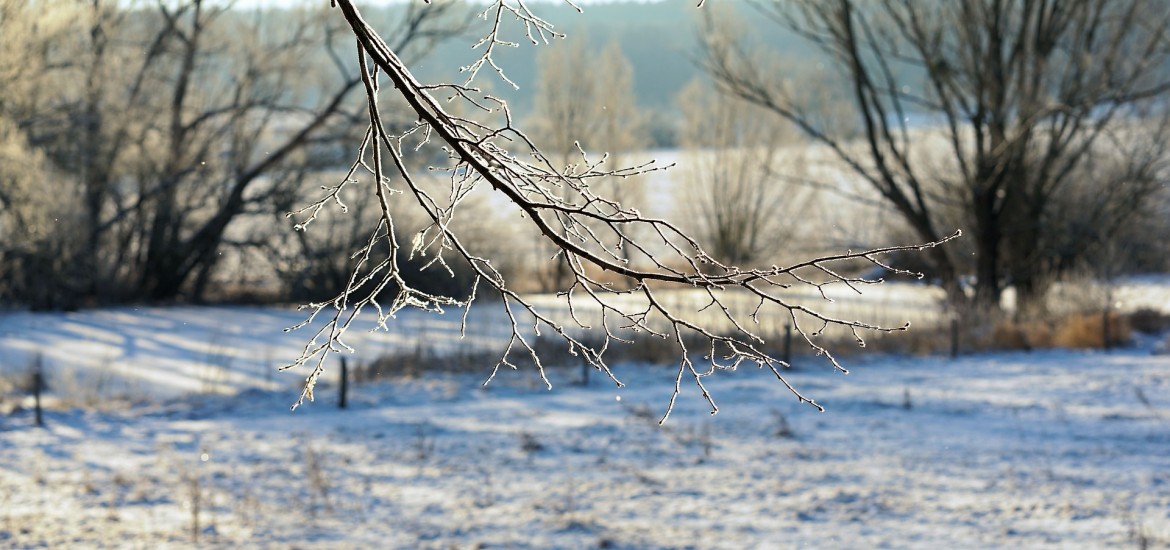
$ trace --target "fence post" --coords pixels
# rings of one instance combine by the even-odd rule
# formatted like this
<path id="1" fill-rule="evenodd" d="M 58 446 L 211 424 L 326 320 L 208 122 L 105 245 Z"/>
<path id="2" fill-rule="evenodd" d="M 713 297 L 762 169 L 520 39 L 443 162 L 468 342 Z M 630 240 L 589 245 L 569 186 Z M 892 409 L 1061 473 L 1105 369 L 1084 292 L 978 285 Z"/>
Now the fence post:
<path id="1" fill-rule="evenodd" d="M 39 353 L 35 356 L 32 377 L 34 398 L 35 418 L 35 423 L 37 427 L 43 427 L 44 425 L 42 410 L 41 396 L 44 384 L 43 371 L 43 358 Z"/>
<path id="2" fill-rule="evenodd" d="M 1108 352 L 1111 348 L 1110 305 L 1106 304 L 1103 313 L 1102 321 L 1103 341 L 1103 350 Z"/>
<path id="3" fill-rule="evenodd" d="M 953 359 L 958 357 L 959 353 L 959 320 L 956 318 L 951 318 L 951 358 Z"/>
<path id="4" fill-rule="evenodd" d="M 347 402 L 347 393 L 348 371 L 347 358 L 343 356 L 340 359 L 340 379 L 339 390 L 340 396 L 338 404 L 340 409 L 345 409 Z"/>

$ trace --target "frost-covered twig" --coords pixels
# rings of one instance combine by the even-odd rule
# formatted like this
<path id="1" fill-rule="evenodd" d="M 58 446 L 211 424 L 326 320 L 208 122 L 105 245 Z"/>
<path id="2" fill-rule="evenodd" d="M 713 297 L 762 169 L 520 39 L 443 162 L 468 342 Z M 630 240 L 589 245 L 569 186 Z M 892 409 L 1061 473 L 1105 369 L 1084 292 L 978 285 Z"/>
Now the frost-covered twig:
<path id="1" fill-rule="evenodd" d="M 594 193 L 590 183 L 600 178 L 628 176 L 660 169 L 656 164 L 614 168 L 606 166 L 607 156 L 593 161 L 581 150 L 579 164 L 559 169 L 524 132 L 514 125 L 503 101 L 479 93 L 472 85 L 422 84 L 348 0 L 336 1 L 357 38 L 361 71 L 369 105 L 370 126 L 350 173 L 318 203 L 308 206 L 309 220 L 363 169 L 374 179 L 372 197 L 378 201 L 382 216 L 366 245 L 355 254 L 355 267 L 348 288 L 332 301 L 308 305 L 312 312 L 306 324 L 325 310 L 333 310 L 330 321 L 289 367 L 314 365 L 301 398 L 310 398 L 326 355 L 346 348 L 341 336 L 364 307 L 376 308 L 380 327 L 404 306 L 439 311 L 448 306 L 468 307 L 485 286 L 498 296 L 511 324 L 511 337 L 491 376 L 502 366 L 515 367 L 508 357 L 514 348 L 528 355 L 550 388 L 532 338 L 545 329 L 564 341 L 567 349 L 620 384 L 603 357 L 611 341 L 625 341 L 622 331 L 639 331 L 674 342 L 679 352 L 679 370 L 663 422 L 673 408 L 685 378 L 691 377 L 714 414 L 718 409 L 702 378 L 747 363 L 769 368 L 802 401 L 820 407 L 787 384 L 779 370 L 788 365 L 765 350 L 763 338 L 754 331 L 764 307 L 789 317 L 802 339 L 838 369 L 845 371 L 829 351 L 813 341 L 828 326 L 847 327 L 862 342 L 857 330 L 888 332 L 906 329 L 826 316 L 807 306 L 786 301 L 780 291 L 799 283 L 821 289 L 828 284 L 862 285 L 874 281 L 843 275 L 831 265 L 860 259 L 888 268 L 879 258 L 891 252 L 936 246 L 954 237 L 924 245 L 898 246 L 826 256 L 784 267 L 753 268 L 726 264 L 711 258 L 697 240 L 666 220 L 653 218 Z M 472 253 L 452 224 L 461 202 L 470 194 L 483 187 L 499 192 L 522 211 L 526 220 L 555 245 L 573 277 L 559 297 L 568 306 L 570 320 L 565 324 L 514 290 L 489 259 Z M 425 254 L 441 266 L 449 254 L 459 258 L 474 270 L 476 291 L 466 302 L 413 290 L 402 277 L 398 261 L 404 249 L 396 239 L 389 200 L 410 200 L 431 222 L 412 242 L 408 254 Z M 403 159 L 404 140 L 417 134 L 441 143 L 449 158 L 450 192 L 443 202 L 431 195 Z M 485 63 L 500 71 L 491 58 L 491 47 L 504 43 L 499 37 L 504 13 L 515 15 L 534 44 L 557 36 L 551 25 L 532 14 L 523 3 L 500 0 L 483 12 L 491 26 L 480 61 L 469 68 L 473 76 Z M 378 106 L 381 76 L 417 116 L 417 123 L 402 134 L 389 133 Z M 672 289 L 698 289 L 706 295 L 708 308 L 733 327 L 728 332 L 716 329 L 721 323 L 699 321 L 663 296 Z M 462 102 L 478 111 L 503 112 L 503 123 L 491 125 L 449 112 L 433 92 L 452 92 L 447 101 Z M 705 342 L 705 367 L 696 366 L 687 343 L 695 338 Z M 584 303 L 601 310 L 601 326 L 595 326 L 578 314 Z M 577 329 L 598 332 L 602 343 L 591 346 L 574 335 Z M 755 306 L 744 311 L 728 298 L 734 294 L 752 296 Z M 591 274 L 601 271 L 621 276 L 628 284 L 605 283 Z M 610 299 L 624 295 L 639 298 L 635 307 Z M 641 266 L 621 251 L 635 251 L 646 259 Z M 383 309 L 377 299 L 384 293 L 393 296 L 390 307 Z M 370 255 L 379 246 L 385 259 L 374 263 Z M 819 327 L 809 332 L 803 322 Z"/>

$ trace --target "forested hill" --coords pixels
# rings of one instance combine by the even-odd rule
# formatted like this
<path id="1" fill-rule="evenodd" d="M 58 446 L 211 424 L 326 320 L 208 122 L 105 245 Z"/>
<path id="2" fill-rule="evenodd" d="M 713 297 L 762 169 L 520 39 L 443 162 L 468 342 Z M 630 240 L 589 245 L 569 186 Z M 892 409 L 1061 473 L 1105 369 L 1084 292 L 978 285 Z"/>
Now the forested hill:
<path id="1" fill-rule="evenodd" d="M 694 60 L 698 52 L 698 30 L 703 12 L 694 2 L 670 0 L 659 2 L 612 2 L 584 5 L 582 14 L 562 2 L 533 4 L 533 10 L 556 26 L 558 31 L 570 34 L 585 32 L 596 52 L 616 40 L 633 67 L 637 101 L 641 107 L 664 113 L 672 111 L 675 94 L 699 72 Z M 522 28 L 514 21 L 509 21 L 509 40 L 521 42 L 520 48 L 501 48 L 497 60 L 520 89 L 514 91 L 507 84 L 495 79 L 493 92 L 508 100 L 515 113 L 523 115 L 531 109 L 531 95 L 535 89 L 536 73 L 535 57 L 539 49 L 526 42 Z M 448 41 L 415 67 L 419 77 L 429 79 L 443 77 L 461 79 L 456 70 L 474 61 L 479 52 L 469 49 L 486 27 L 486 23 L 478 22 L 468 39 Z M 752 39 L 761 41 L 792 59 L 808 59 L 817 54 L 797 37 L 762 17 L 743 1 L 723 0 L 726 4 L 738 6 L 751 26 L 749 32 Z M 386 7 L 379 10 L 392 10 L 396 8 Z"/>
<path id="2" fill-rule="evenodd" d="M 540 17 L 552 23 L 557 31 L 575 37 L 583 35 L 588 38 L 590 51 L 600 53 L 615 40 L 633 68 L 634 91 L 639 108 L 650 117 L 651 132 L 657 146 L 670 146 L 676 112 L 675 101 L 678 92 L 692 79 L 701 74 L 696 59 L 699 54 L 699 34 L 704 16 L 718 9 L 736 9 L 745 28 L 741 37 L 754 46 L 761 46 L 793 62 L 793 70 L 800 71 L 802 66 L 814 64 L 824 56 L 809 44 L 766 17 L 742 0 L 725 0 L 699 8 L 694 1 L 672 0 L 653 2 L 616 1 L 583 4 L 580 13 L 563 1 L 530 2 L 529 7 Z M 482 71 L 474 84 L 507 100 L 515 117 L 522 121 L 531 111 L 538 73 L 536 58 L 542 48 L 564 47 L 565 41 L 557 40 L 550 45 L 533 46 L 525 37 L 523 25 L 513 17 L 504 19 L 502 39 L 520 43 L 519 47 L 498 47 L 493 56 L 520 89 L 514 89 L 496 76 L 489 67 Z M 406 56 L 417 77 L 426 82 L 463 82 L 467 75 L 459 72 L 459 68 L 474 62 L 483 51 L 471 48 L 488 30 L 488 22 L 475 18 L 467 34 L 442 42 L 425 57 L 412 61 L 410 51 Z M 408 7 L 401 3 L 363 6 L 363 16 L 383 33 L 394 33 Z M 267 5 L 258 13 L 250 6 L 239 10 L 249 17 L 261 16 L 271 21 L 283 21 L 290 13 Z M 305 60 L 331 72 L 332 64 L 323 49 L 317 59 Z M 310 104 L 318 99 L 313 90 L 306 90 L 305 99 Z M 468 4 L 466 14 L 476 12 L 483 7 Z M 351 59 L 344 58 L 343 62 L 356 65 Z"/>

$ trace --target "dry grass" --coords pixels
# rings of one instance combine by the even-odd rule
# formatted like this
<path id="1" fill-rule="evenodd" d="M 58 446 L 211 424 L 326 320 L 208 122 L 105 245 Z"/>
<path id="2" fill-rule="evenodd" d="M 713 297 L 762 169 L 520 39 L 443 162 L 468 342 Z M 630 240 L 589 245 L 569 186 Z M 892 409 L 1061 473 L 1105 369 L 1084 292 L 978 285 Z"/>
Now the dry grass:
<path id="1" fill-rule="evenodd" d="M 351 369 L 353 379 L 358 382 L 400 377 L 415 378 L 426 372 L 472 372 L 481 373 L 490 368 L 500 360 L 503 350 L 465 350 L 452 353 L 438 353 L 423 345 L 413 349 L 388 353 L 365 365 L 358 365 Z M 678 348 L 674 340 L 659 338 L 643 333 L 628 335 L 630 342 L 610 341 L 604 357 L 609 364 L 626 363 L 664 364 L 678 362 Z M 550 369 L 580 369 L 583 361 L 580 356 L 571 354 L 564 342 L 558 337 L 544 335 L 530 339 L 530 343 L 539 356 L 543 367 Z M 521 345 L 514 345 L 507 359 L 519 368 L 534 367 L 533 362 Z M 710 345 L 698 338 L 683 338 L 690 350 L 706 350 Z M 582 335 L 577 338 L 584 344 L 600 349 L 602 342 L 594 335 Z"/>
<path id="2" fill-rule="evenodd" d="M 483 352 L 463 351 L 455 353 L 438 354 L 432 349 L 420 345 L 411 350 L 397 351 L 383 355 L 365 365 L 357 365 L 351 369 L 353 379 L 357 382 L 371 381 L 386 378 L 416 378 L 426 372 L 466 372 L 482 370 L 485 366 L 489 366 L 498 360 L 498 354 Z"/>
<path id="3" fill-rule="evenodd" d="M 1097 349 L 1107 347 L 1115 347 L 1127 344 L 1132 336 L 1132 329 L 1129 322 L 1129 317 L 1110 312 L 1107 316 L 1103 314 L 1076 314 L 1068 316 L 1060 320 L 1053 333 L 1053 345 L 1057 347 L 1076 349 Z"/>
<path id="4" fill-rule="evenodd" d="M 1126 345 L 1133 336 L 1129 316 L 1111 312 L 1106 325 L 1106 315 L 1101 313 L 1076 313 L 1064 315 L 1051 319 L 1001 322 L 995 325 L 988 345 L 991 349 L 1024 350 L 1051 348 L 1082 349 L 1104 349 L 1108 338 L 1108 347 L 1117 347 Z"/>
<path id="5" fill-rule="evenodd" d="M 1060 314 L 1037 319 L 990 321 L 973 319 L 960 322 L 957 336 L 959 353 L 999 350 L 1029 350 L 1055 348 L 1078 349 L 1104 349 L 1106 337 L 1105 314 L 1097 312 Z M 880 353 L 915 355 L 942 355 L 951 353 L 953 336 L 950 327 L 913 328 L 909 331 L 875 335 L 866 339 L 866 347 L 850 346 L 850 341 L 835 342 L 833 348 L 837 354 Z M 1170 317 L 1151 310 L 1140 310 L 1131 314 L 1112 312 L 1108 315 L 1108 347 L 1122 347 L 1130 343 L 1135 331 L 1150 334 L 1158 334 L 1170 328 Z"/>
<path id="6" fill-rule="evenodd" d="M 944 354 L 949 353 L 951 339 L 950 328 L 943 326 L 934 326 L 930 327 L 914 327 L 908 330 L 889 333 L 876 333 L 865 338 L 865 347 L 859 347 L 851 337 L 845 337 L 829 346 L 836 355 L 847 356 L 874 353 L 897 355 L 915 355 L 919 356 Z"/>

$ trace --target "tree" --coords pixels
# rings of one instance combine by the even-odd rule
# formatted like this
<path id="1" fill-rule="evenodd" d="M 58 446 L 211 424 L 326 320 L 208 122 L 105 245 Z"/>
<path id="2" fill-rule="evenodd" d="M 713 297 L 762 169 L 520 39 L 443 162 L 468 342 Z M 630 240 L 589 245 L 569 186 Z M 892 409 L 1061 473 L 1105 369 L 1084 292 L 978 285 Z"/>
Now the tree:
<path id="1" fill-rule="evenodd" d="M 594 71 L 600 84 L 595 96 L 595 113 L 596 127 L 588 142 L 591 151 L 605 155 L 605 160 L 612 166 L 623 166 L 629 164 L 630 155 L 645 148 L 649 141 L 648 132 L 648 117 L 639 111 L 635 98 L 633 66 L 621 50 L 620 43 L 613 41 L 600 53 Z M 593 186 L 602 195 L 620 204 L 631 206 L 640 204 L 644 198 L 643 178 L 636 176 L 618 177 L 612 176 L 599 179 Z M 630 248 L 622 247 L 622 260 L 631 261 Z"/>
<path id="2" fill-rule="evenodd" d="M 847 133 L 834 132 L 776 75 L 763 70 L 743 41 L 719 32 L 717 20 L 707 19 L 704 66 L 723 91 L 777 113 L 832 150 L 856 177 L 866 182 L 921 239 L 931 242 L 949 233 L 956 224 L 964 226 L 973 241 L 969 251 L 954 246 L 930 249 L 933 271 L 956 303 L 966 302 L 960 280 L 969 269 L 975 277 L 974 302 L 983 309 L 997 309 L 1004 286 L 1014 286 L 1024 304 L 1038 302 L 1050 280 L 1092 248 L 1062 246 L 1067 228 L 1060 221 L 1070 210 L 1060 206 L 1077 182 L 1093 177 L 1106 192 L 1094 195 L 1109 202 L 1094 210 L 1109 219 L 1084 219 L 1097 230 L 1093 239 L 1107 239 L 1164 188 L 1163 151 L 1150 155 L 1144 140 L 1124 138 L 1141 132 L 1147 120 L 1167 117 L 1170 4 L 1143 0 L 984 0 L 940 3 L 918 0 L 853 1 L 776 0 L 759 4 L 760 13 L 819 47 L 841 75 L 843 93 L 852 104 L 856 123 Z M 1128 160 L 1106 177 L 1090 164 L 1103 157 Z M 932 121 L 929 131 L 911 127 L 911 117 Z M 946 218 L 955 204 L 963 218 Z"/>
<path id="3" fill-rule="evenodd" d="M 4 91 L 0 105 L 64 177 L 54 180 L 63 202 L 79 196 L 78 233 L 59 254 L 68 274 L 44 280 L 66 306 L 120 298 L 201 300 L 224 253 L 261 245 L 253 238 L 229 238 L 230 229 L 239 218 L 271 208 L 274 191 L 302 193 L 269 178 L 279 169 L 294 163 L 305 150 L 340 132 L 335 126 L 349 124 L 344 110 L 360 81 L 332 51 L 340 23 L 320 25 L 318 9 L 249 14 L 198 0 L 186 0 L 138 9 L 103 1 L 44 9 L 26 1 L 5 0 L 5 10 L 31 20 L 24 40 L 4 34 L 3 44 L 24 47 L 44 70 L 29 72 L 41 88 L 30 98 L 16 86 Z M 458 3 L 432 7 L 407 6 L 396 23 L 395 47 L 412 55 L 424 53 L 438 40 L 462 32 L 466 22 Z M 301 72 L 311 62 L 320 70 Z"/>
<path id="4" fill-rule="evenodd" d="M 596 128 L 596 95 L 602 87 L 601 82 L 584 69 L 594 61 L 589 54 L 588 36 L 577 34 L 539 52 L 536 59 L 538 78 L 534 97 L 533 114 L 529 123 L 533 137 L 543 143 L 554 160 L 566 167 L 574 162 L 581 147 L 585 147 Z"/>
<path id="5" fill-rule="evenodd" d="M 408 307 L 437 311 L 445 307 L 470 308 L 485 292 L 496 296 L 512 322 L 512 335 L 495 369 L 514 365 L 510 353 L 518 347 L 545 377 L 532 332 L 521 327 L 533 326 L 561 340 L 568 350 L 618 382 L 604 360 L 609 345 L 628 338 L 630 329 L 675 343 L 680 355 L 670 413 L 685 376 L 694 381 L 714 413 L 718 409 L 702 382 L 706 376 L 747 363 L 766 368 L 785 384 L 782 370 L 787 364 L 769 354 L 753 327 L 759 315 L 788 316 L 807 345 L 826 356 L 835 367 L 841 367 L 816 337 L 828 325 L 845 327 L 861 340 L 860 332 L 904 330 L 826 316 L 807 306 L 787 302 L 778 291 L 794 284 L 842 284 L 857 288 L 872 281 L 840 275 L 831 268 L 836 262 L 861 259 L 882 265 L 881 254 L 914 247 L 894 247 L 823 257 L 782 267 L 752 268 L 723 263 L 709 255 L 698 241 L 667 221 L 651 218 L 595 193 L 591 183 L 604 177 L 627 176 L 649 169 L 613 167 L 589 158 L 577 171 L 564 170 L 514 123 L 505 103 L 470 86 L 485 67 L 502 75 L 494 56 L 497 48 L 508 44 L 501 21 L 516 19 L 531 42 L 547 42 L 558 35 L 523 3 L 500 0 L 490 3 L 481 14 L 489 29 L 477 45 L 482 55 L 466 69 L 470 76 L 465 83 L 422 84 L 349 0 L 335 2 L 357 39 L 359 69 L 366 95 L 370 124 L 358 156 L 347 174 L 318 201 L 308 206 L 299 226 L 311 229 L 313 216 L 349 186 L 363 186 L 382 216 L 357 252 L 347 289 L 331 300 L 310 304 L 304 327 L 321 315 L 326 320 L 290 367 L 310 366 L 301 400 L 310 398 L 329 354 L 346 350 L 343 334 L 354 318 L 368 308 L 374 309 L 382 326 L 397 312 Z M 574 315 L 560 320 L 514 290 L 490 259 L 471 252 L 453 222 L 467 197 L 483 187 L 500 194 L 566 258 L 572 277 L 559 296 Z M 448 256 L 468 263 L 476 275 L 470 298 L 465 301 L 412 289 L 403 276 L 402 259 L 422 253 L 442 264 Z M 435 168 L 450 176 L 444 195 L 430 193 L 404 160 L 404 155 L 427 140 L 438 140 L 447 150 L 450 164 Z M 383 119 L 380 99 L 384 79 L 418 116 L 416 126 L 392 133 Z M 431 223 L 405 246 L 398 241 L 393 210 L 403 198 L 425 212 Z M 670 288 L 690 290 L 704 296 L 716 321 L 669 299 Z M 480 118 L 454 115 L 446 107 L 451 100 L 477 106 L 485 114 Z M 646 266 L 636 266 L 622 257 L 626 247 L 650 258 Z M 597 280 L 595 272 L 610 272 L 630 282 L 624 286 Z M 573 329 L 591 329 L 601 343 L 591 345 Z M 691 352 L 697 340 L 707 365 L 696 365 Z M 822 283 L 808 277 L 811 272 L 819 273 Z M 814 403 L 794 390 L 799 400 Z"/>
<path id="6" fill-rule="evenodd" d="M 52 171 L 46 159 L 27 143 L 25 136 L 6 119 L 0 118 L 0 184 L 0 300 L 1 301 L 19 299 L 47 306 L 65 306 L 52 291 L 53 285 L 65 284 L 64 276 L 72 272 L 65 259 L 74 251 L 69 244 L 77 238 L 76 227 L 61 221 L 73 219 L 77 213 L 69 204 L 62 204 L 43 182 Z"/>
<path id="7" fill-rule="evenodd" d="M 677 100 L 684 119 L 679 141 L 686 152 L 689 169 L 682 174 L 687 200 L 683 202 L 683 210 L 697 228 L 696 233 L 716 258 L 730 264 L 749 265 L 772 261 L 777 253 L 806 239 L 797 239 L 797 222 L 807 222 L 810 194 L 783 176 L 795 177 L 800 159 L 784 153 L 783 148 L 795 149 L 794 131 L 772 113 L 735 97 L 718 96 L 703 82 L 694 80 L 680 92 Z"/>
<path id="8" fill-rule="evenodd" d="M 0 0 L 0 81 L 5 83 L 0 90 L 0 302 L 20 300 L 43 307 L 65 307 L 73 304 L 53 289 L 63 288 L 78 271 L 67 259 L 76 254 L 81 233 L 74 224 L 60 221 L 77 219 L 80 213 L 77 207 L 45 183 L 56 178 L 49 159 L 25 131 L 30 120 L 36 120 L 45 109 L 52 85 L 47 76 L 55 62 L 50 45 L 67 39 L 71 34 L 72 6 L 33 6 L 22 0 Z"/>
<path id="9" fill-rule="evenodd" d="M 585 151 L 604 156 L 608 165 L 622 165 L 625 157 L 645 144 L 643 124 L 635 106 L 632 66 L 622 53 L 618 42 L 611 42 L 598 57 L 590 55 L 588 37 L 582 33 L 574 35 L 541 51 L 537 57 L 538 75 L 533 112 L 527 123 L 533 138 L 548 151 L 561 170 L 568 174 L 590 165 Z M 629 205 L 638 199 L 636 178 L 601 177 L 592 185 L 617 203 Z M 555 290 L 566 284 L 569 268 L 563 259 L 554 264 L 554 271 L 544 285 L 546 290 Z M 552 255 L 546 242 L 537 251 L 543 258 Z"/>

